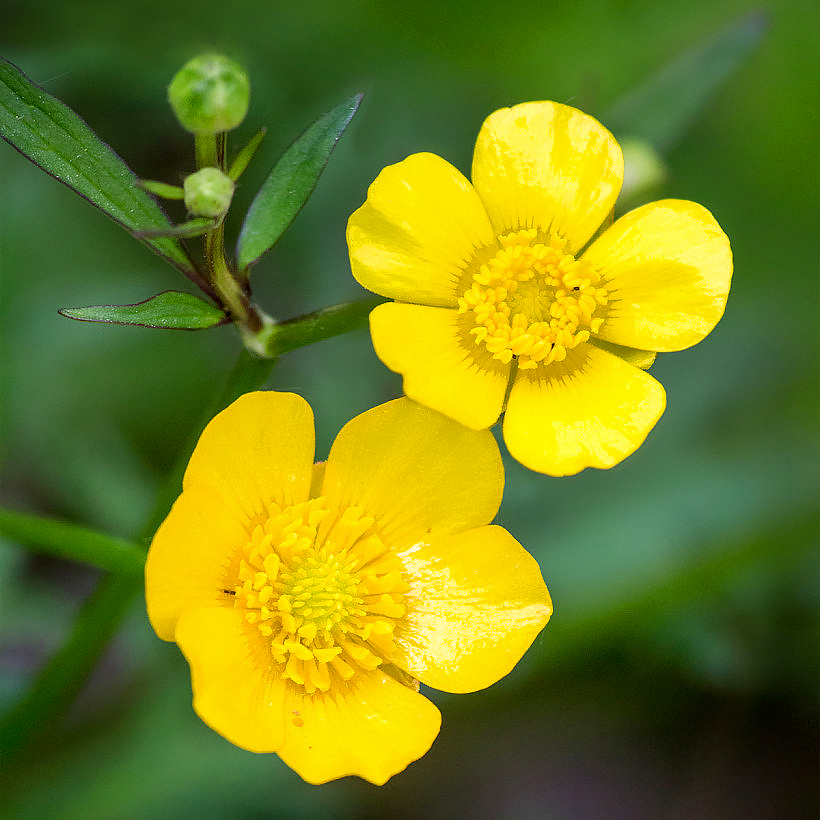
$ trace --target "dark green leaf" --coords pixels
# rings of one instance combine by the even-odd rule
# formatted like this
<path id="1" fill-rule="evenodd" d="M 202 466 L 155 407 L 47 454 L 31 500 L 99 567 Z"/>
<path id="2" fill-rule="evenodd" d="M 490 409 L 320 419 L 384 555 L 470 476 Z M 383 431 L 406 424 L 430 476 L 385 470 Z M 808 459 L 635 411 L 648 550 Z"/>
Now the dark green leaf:
<path id="1" fill-rule="evenodd" d="M 313 191 L 335 145 L 355 113 L 361 100 L 361 95 L 355 95 L 320 118 L 303 133 L 287 150 L 272 169 L 253 201 L 245 218 L 238 241 L 237 256 L 240 269 L 245 269 L 273 247 L 301 209 Z"/>
<path id="2" fill-rule="evenodd" d="M 764 12 L 754 12 L 741 18 L 664 67 L 644 84 L 621 100 L 601 119 L 619 138 L 634 137 L 646 140 L 661 152 L 666 151 L 683 136 L 713 95 L 734 71 L 740 67 L 762 39 L 768 24 L 768 18 Z"/>
<path id="3" fill-rule="evenodd" d="M 74 190 L 131 232 L 171 228 L 171 224 L 159 205 L 140 187 L 134 174 L 114 152 L 94 134 L 80 117 L 61 102 L 44 91 L 9 62 L 0 59 L 0 135 L 16 149 L 48 173 Z M 174 238 L 162 237 L 141 240 L 153 250 L 181 270 L 188 271 L 195 267 L 182 245 Z"/>
<path id="4" fill-rule="evenodd" d="M 218 308 L 191 294 L 174 291 L 165 291 L 140 303 L 125 305 L 107 305 L 62 309 L 58 312 L 66 317 L 83 321 L 135 325 L 153 328 L 190 330 L 206 329 L 228 321 L 225 314 Z"/>

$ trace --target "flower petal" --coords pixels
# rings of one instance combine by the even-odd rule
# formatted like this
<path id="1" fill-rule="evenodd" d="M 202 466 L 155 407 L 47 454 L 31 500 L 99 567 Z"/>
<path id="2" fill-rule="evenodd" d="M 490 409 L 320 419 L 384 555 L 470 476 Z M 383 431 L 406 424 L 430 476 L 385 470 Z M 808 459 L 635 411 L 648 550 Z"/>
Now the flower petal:
<path id="1" fill-rule="evenodd" d="M 545 372 L 519 370 L 510 394 L 503 426 L 504 439 L 512 456 L 530 469 L 555 476 L 572 475 L 589 466 L 611 468 L 639 447 L 665 409 L 665 391 L 655 379 L 618 357 L 589 344 L 584 344 L 572 350 L 563 362 L 550 364 Z"/>
<path id="2" fill-rule="evenodd" d="M 464 343 L 456 310 L 388 302 L 377 307 L 370 313 L 370 330 L 376 354 L 388 368 L 404 375 L 403 388 L 407 396 L 440 412 L 473 429 L 484 429 L 495 423 L 500 415 L 509 377 L 510 366 L 491 359 L 489 355 L 474 354 Z"/>
<path id="3" fill-rule="evenodd" d="M 552 102 L 531 102 L 496 111 L 484 122 L 475 147 L 472 178 L 497 233 L 533 227 L 546 234 L 557 235 L 568 240 L 570 252 L 575 253 L 586 243 L 612 210 L 623 180 L 623 157 L 619 146 L 610 133 L 595 119 L 571 107 Z"/>
<path id="4" fill-rule="evenodd" d="M 637 208 L 619 219 L 593 243 L 583 257 L 600 271 L 609 297 L 606 320 L 597 336 L 617 344 L 657 351 L 680 350 L 699 342 L 713 329 L 723 314 L 731 282 L 732 256 L 728 239 L 709 211 L 696 203 L 679 200 L 663 200 Z"/>
<path id="5" fill-rule="evenodd" d="M 285 707 L 287 716 L 285 740 L 277 751 L 281 758 L 306 781 L 317 784 L 349 775 L 357 775 L 377 785 L 382 784 L 427 752 L 439 731 L 441 716 L 437 708 L 426 698 L 377 669 L 369 673 L 359 672 L 345 686 L 308 696 L 289 688 Z"/>
<path id="6" fill-rule="evenodd" d="M 314 451 L 313 413 L 309 405 L 302 397 L 290 393 L 268 392 L 252 392 L 242 396 L 211 420 L 203 432 L 188 465 L 182 486 L 207 485 L 217 490 L 233 515 L 240 521 L 247 521 L 263 513 L 270 502 L 275 501 L 281 505 L 297 503 L 308 499 Z"/>
<path id="7" fill-rule="evenodd" d="M 495 237 L 479 197 L 467 179 L 454 167 L 436 155 L 423 153 L 412 155 L 402 162 L 385 168 L 369 188 L 366 202 L 349 218 L 347 236 L 353 275 L 362 286 L 377 293 L 406 302 L 453 307 L 457 305 L 457 287 L 464 270 L 477 249 L 493 241 Z"/>
<path id="8" fill-rule="evenodd" d="M 156 532 L 147 556 L 145 588 L 147 610 L 151 624 L 160 638 L 169 641 L 174 640 L 174 631 L 181 612 L 190 606 L 215 606 L 224 597 L 223 588 L 225 574 L 232 556 L 248 539 L 248 532 L 225 505 L 220 495 L 212 488 L 201 486 L 184 490 Z"/>
<path id="9" fill-rule="evenodd" d="M 397 549 L 438 534 L 449 534 L 489 523 L 498 511 L 503 491 L 504 473 L 497 445 L 490 431 L 473 431 L 440 414 L 407 399 L 400 399 L 369 410 L 352 420 L 342 429 L 333 445 L 327 462 L 323 493 L 332 508 L 344 509 L 352 505 L 361 507 L 365 515 L 375 517 L 384 542 Z"/>
<path id="10" fill-rule="evenodd" d="M 277 752 L 285 737 L 285 683 L 279 678 L 270 678 L 249 645 L 247 632 L 241 613 L 233 608 L 187 608 L 179 618 L 175 638 L 190 665 L 192 682 L 194 709 L 203 721 L 233 744 L 253 752 Z"/>
<path id="11" fill-rule="evenodd" d="M 411 588 L 404 600 L 408 610 L 395 632 L 397 652 L 390 660 L 429 686 L 449 692 L 470 692 L 487 687 L 509 673 L 547 622 L 552 612 L 552 604 L 537 563 L 507 531 L 497 526 L 487 526 L 410 547 L 400 557 L 404 565 L 403 576 Z"/>

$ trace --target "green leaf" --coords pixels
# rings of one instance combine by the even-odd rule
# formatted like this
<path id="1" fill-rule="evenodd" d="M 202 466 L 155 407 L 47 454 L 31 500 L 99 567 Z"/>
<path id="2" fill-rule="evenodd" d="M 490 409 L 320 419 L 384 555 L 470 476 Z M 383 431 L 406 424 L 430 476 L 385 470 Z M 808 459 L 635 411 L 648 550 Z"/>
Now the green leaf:
<path id="1" fill-rule="evenodd" d="M 74 190 L 131 232 L 171 228 L 171 224 L 159 205 L 139 186 L 136 176 L 113 150 L 98 138 L 76 113 L 35 84 L 10 62 L 0 59 L 0 135 L 17 150 L 48 173 Z M 174 238 L 162 237 L 141 240 L 150 248 L 182 271 L 194 270 L 195 266 L 184 247 Z"/>
<path id="2" fill-rule="evenodd" d="M 63 308 L 58 312 L 63 316 L 82 321 L 135 325 L 152 328 L 191 330 L 206 329 L 229 321 L 224 312 L 215 306 L 191 294 L 175 291 L 165 291 L 140 303 L 124 305 L 105 305 L 76 308 Z"/>
<path id="3" fill-rule="evenodd" d="M 97 532 L 75 524 L 51 520 L 33 515 L 7 510 L 0 510 L 0 534 L 24 546 L 57 557 L 89 564 L 108 571 L 141 577 L 144 570 L 145 551 L 135 544 Z"/>
<path id="4" fill-rule="evenodd" d="M 601 120 L 619 137 L 633 137 L 645 140 L 662 152 L 667 151 L 686 133 L 710 99 L 751 54 L 760 42 L 768 26 L 768 17 L 764 12 L 755 11 L 737 20 L 713 36 L 686 52 L 673 62 L 668 64 L 641 86 L 617 103 Z"/>
<path id="5" fill-rule="evenodd" d="M 253 201 L 246 216 L 238 239 L 237 256 L 240 269 L 244 270 L 272 248 L 299 212 L 313 191 L 335 145 L 355 113 L 361 100 L 360 94 L 350 98 L 316 121 L 288 148 L 271 171 Z"/>

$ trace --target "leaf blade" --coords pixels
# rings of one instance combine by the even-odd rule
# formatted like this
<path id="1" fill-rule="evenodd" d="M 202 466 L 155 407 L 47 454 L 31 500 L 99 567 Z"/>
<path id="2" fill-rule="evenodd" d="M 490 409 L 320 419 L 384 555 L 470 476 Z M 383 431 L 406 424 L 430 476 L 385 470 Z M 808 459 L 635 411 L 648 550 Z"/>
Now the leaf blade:
<path id="1" fill-rule="evenodd" d="M 0 509 L 0 535 L 36 551 L 60 558 L 92 565 L 106 571 L 140 577 L 144 571 L 145 551 L 134 543 L 98 532 L 79 525 L 6 509 Z"/>
<path id="2" fill-rule="evenodd" d="M 667 152 L 685 133 L 711 98 L 752 53 L 765 34 L 768 26 L 768 17 L 765 12 L 753 11 L 732 22 L 712 36 L 699 43 L 662 68 L 645 82 L 615 104 L 601 119 L 619 138 L 632 137 L 645 140 L 662 153 Z"/>
<path id="3" fill-rule="evenodd" d="M 218 308 L 191 294 L 177 291 L 165 291 L 139 303 L 124 305 L 102 305 L 77 308 L 64 308 L 59 311 L 61 315 L 80 321 L 140 326 L 151 328 L 179 330 L 199 330 L 213 327 L 228 321 L 226 315 Z"/>
<path id="4" fill-rule="evenodd" d="M 285 152 L 272 169 L 250 206 L 241 229 L 237 245 L 237 258 L 240 269 L 244 270 L 272 248 L 302 208 L 314 189 L 336 144 L 358 108 L 362 95 L 357 93 L 313 123 Z"/>
<path id="5" fill-rule="evenodd" d="M 170 228 L 171 223 L 158 204 L 138 184 L 138 179 L 118 155 L 96 135 L 74 111 L 31 81 L 26 75 L 10 62 L 0 59 L 0 136 L 22 154 L 52 176 L 78 193 L 132 233 L 141 230 L 160 230 Z M 163 237 L 139 240 L 183 272 L 193 270 L 195 266 L 186 250 L 175 238 Z"/>

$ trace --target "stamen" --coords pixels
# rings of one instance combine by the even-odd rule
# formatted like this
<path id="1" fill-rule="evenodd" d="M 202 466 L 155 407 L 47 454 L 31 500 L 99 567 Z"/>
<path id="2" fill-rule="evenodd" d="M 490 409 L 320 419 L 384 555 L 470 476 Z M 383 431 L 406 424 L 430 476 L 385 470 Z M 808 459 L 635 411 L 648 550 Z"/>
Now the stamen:
<path id="1" fill-rule="evenodd" d="M 355 676 L 358 671 L 376 669 L 394 650 L 393 635 L 397 621 L 405 616 L 404 594 L 410 589 L 402 577 L 401 564 L 374 529 L 374 520 L 354 505 L 332 516 L 323 498 L 284 508 L 271 503 L 266 520 L 254 528 L 243 550 L 232 582 L 225 585 L 225 602 L 243 612 L 251 636 L 257 635 L 269 657 L 278 667 L 278 675 L 309 694 L 325 692 Z"/>
<path id="2" fill-rule="evenodd" d="M 555 237 L 547 243 L 536 242 L 537 234 L 535 228 L 498 236 L 500 248 L 492 258 L 473 272 L 459 301 L 459 313 L 465 316 L 468 334 L 494 358 L 507 365 L 516 356 L 519 369 L 531 369 L 566 359 L 567 351 L 589 340 L 590 335 L 598 332 L 604 320 L 602 316 L 592 317 L 596 311 L 607 304 L 606 290 L 598 286 L 600 276 L 590 265 L 565 252 L 565 242 Z"/>

